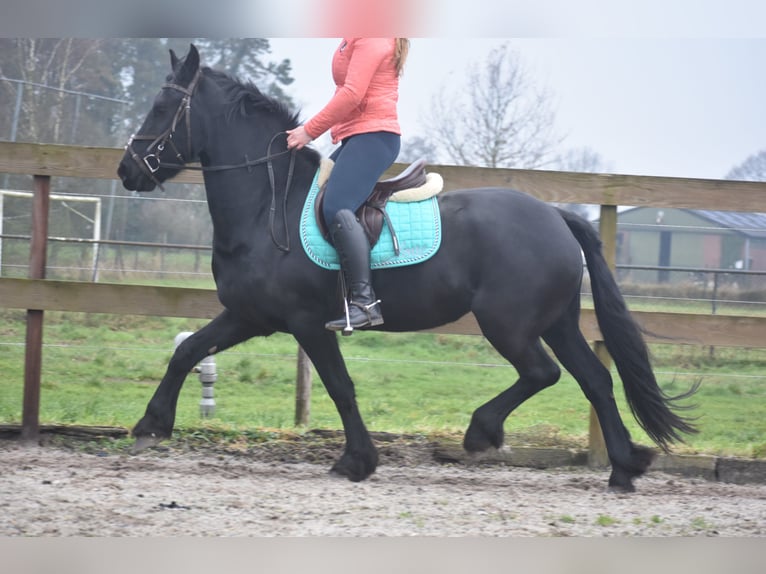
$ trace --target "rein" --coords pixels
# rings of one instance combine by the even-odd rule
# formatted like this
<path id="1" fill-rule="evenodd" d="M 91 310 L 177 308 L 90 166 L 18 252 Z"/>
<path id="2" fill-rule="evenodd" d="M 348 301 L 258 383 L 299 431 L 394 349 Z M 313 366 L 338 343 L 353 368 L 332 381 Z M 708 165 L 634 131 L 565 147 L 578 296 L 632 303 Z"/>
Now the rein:
<path id="1" fill-rule="evenodd" d="M 182 92 L 184 96 L 179 104 L 170 127 L 159 135 L 132 135 L 126 144 L 125 149 L 143 172 L 164 192 L 164 187 L 154 174 L 161 168 L 198 170 L 204 172 L 212 172 L 250 168 L 266 163 L 271 191 L 271 201 L 269 211 L 269 224 L 272 241 L 279 250 L 289 253 L 291 249 L 287 215 L 287 202 L 293 178 L 296 153 L 296 149 L 288 149 L 272 154 L 271 149 L 276 138 L 287 133 L 283 131 L 274 134 L 268 144 L 266 155 L 250 161 L 245 153 L 245 161 L 241 163 L 206 166 L 187 165 L 186 160 L 174 144 L 173 139 L 179 120 L 183 117 L 186 125 L 187 139 L 187 157 L 192 158 L 191 141 L 191 126 L 190 119 L 191 101 L 201 77 L 201 69 L 198 69 L 188 87 L 170 83 L 164 84 L 161 89 L 172 89 Z M 276 180 L 272 160 L 289 153 L 290 159 L 282 204 L 285 239 L 283 244 L 276 237 L 275 223 L 276 213 Z M 162 161 L 159 157 L 169 142 L 179 163 L 170 163 Z M 143 157 L 136 153 L 132 146 L 134 141 L 151 141 Z M 155 147 L 157 151 L 152 153 Z"/>

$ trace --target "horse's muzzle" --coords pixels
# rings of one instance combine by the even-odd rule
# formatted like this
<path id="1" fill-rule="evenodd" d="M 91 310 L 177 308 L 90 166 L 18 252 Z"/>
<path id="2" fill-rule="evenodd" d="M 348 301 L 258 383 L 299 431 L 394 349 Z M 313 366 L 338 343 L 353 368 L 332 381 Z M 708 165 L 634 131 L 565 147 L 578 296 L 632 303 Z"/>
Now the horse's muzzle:
<path id="1" fill-rule="evenodd" d="M 125 188 L 131 191 L 137 191 L 141 192 L 152 191 L 156 188 L 156 183 L 144 175 L 134 164 L 130 158 L 126 159 L 124 158 L 120 163 L 118 167 L 117 174 Z"/>

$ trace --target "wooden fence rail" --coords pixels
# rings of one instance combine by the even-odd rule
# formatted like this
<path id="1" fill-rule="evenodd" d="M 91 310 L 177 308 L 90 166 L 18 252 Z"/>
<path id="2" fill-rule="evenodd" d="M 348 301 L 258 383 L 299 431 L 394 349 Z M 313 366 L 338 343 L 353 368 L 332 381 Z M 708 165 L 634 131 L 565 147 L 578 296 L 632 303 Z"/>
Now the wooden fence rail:
<path id="1" fill-rule="evenodd" d="M 32 279 L 0 278 L 0 307 L 12 309 L 32 309 L 46 311 L 60 311 L 211 319 L 223 310 L 213 289 L 206 289 Z M 648 342 L 679 344 L 706 345 L 727 347 L 763 348 L 766 344 L 766 317 L 709 315 L 669 312 L 634 311 L 633 316 L 646 329 Z M 462 335 L 480 335 L 481 331 L 473 315 L 469 314 L 459 320 L 425 332 Z M 599 341 L 601 336 L 593 309 L 582 309 L 581 326 L 588 341 Z"/>
<path id="2" fill-rule="evenodd" d="M 648 206 L 759 212 L 766 210 L 766 182 L 752 182 L 664 177 L 560 172 L 538 170 L 500 169 L 440 165 L 428 167 L 432 171 L 438 171 L 444 178 L 445 190 L 487 186 L 511 187 L 550 202 L 594 204 L 604 206 Z M 123 153 L 121 149 L 22 143 L 0 142 L 0 173 L 79 178 L 116 179 L 116 170 Z M 173 181 L 184 183 L 202 183 L 201 173 L 192 171 L 183 171 Z M 400 172 L 403 166 L 395 163 L 385 177 Z"/>
<path id="3" fill-rule="evenodd" d="M 0 142 L 0 173 L 31 175 L 35 179 L 36 233 L 44 237 L 34 242 L 30 260 L 30 279 L 0 278 L 0 307 L 28 309 L 28 325 L 36 325 L 45 310 L 209 318 L 222 310 L 213 290 L 44 280 L 45 243 L 43 229 L 47 223 L 47 199 L 51 177 L 114 179 L 122 149 Z M 613 267 L 616 241 L 616 208 L 620 205 L 671 207 L 760 212 L 766 207 L 766 183 L 677 178 L 446 166 L 430 166 L 429 170 L 438 172 L 443 176 L 446 189 L 494 186 L 514 188 L 549 202 L 597 204 L 601 206 L 601 235 L 607 259 Z M 649 341 L 719 346 L 766 347 L 766 317 L 647 312 L 634 312 L 635 317 L 649 333 Z M 35 436 L 40 428 L 36 420 L 39 398 L 39 370 L 25 375 L 25 399 L 22 435 Z M 481 334 L 471 314 L 432 332 L 456 334 Z M 600 335 L 593 312 L 585 309 L 580 322 L 587 338 L 599 345 Z M 598 433 L 591 428 L 591 450 L 595 460 L 604 459 L 603 446 L 598 444 Z M 179 174 L 174 181 L 185 183 L 203 183 L 199 172 L 187 171 Z M 31 338 L 28 329 L 28 356 L 39 357 L 41 341 Z M 404 167 L 396 163 L 385 176 L 399 172 Z M 42 257 L 42 274 L 39 264 Z"/>

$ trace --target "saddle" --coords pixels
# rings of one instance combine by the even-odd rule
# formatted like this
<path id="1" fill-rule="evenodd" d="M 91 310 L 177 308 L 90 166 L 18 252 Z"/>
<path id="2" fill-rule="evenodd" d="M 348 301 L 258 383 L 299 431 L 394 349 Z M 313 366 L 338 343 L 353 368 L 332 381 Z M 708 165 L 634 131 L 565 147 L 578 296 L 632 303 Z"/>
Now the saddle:
<path id="1" fill-rule="evenodd" d="M 418 159 L 398 175 L 387 179 L 378 181 L 369 197 L 361 207 L 355 212 L 365 232 L 371 247 L 376 244 L 380 236 L 385 221 L 393 238 L 395 250 L 398 256 L 398 243 L 394 229 L 385 208 L 387 203 L 393 194 L 399 191 L 423 186 L 427 180 L 427 174 L 425 170 L 426 159 Z M 321 186 L 315 202 L 315 215 L 318 226 L 323 236 L 327 241 L 331 242 L 327 223 L 324 219 L 322 206 L 326 189 L 326 180 Z"/>

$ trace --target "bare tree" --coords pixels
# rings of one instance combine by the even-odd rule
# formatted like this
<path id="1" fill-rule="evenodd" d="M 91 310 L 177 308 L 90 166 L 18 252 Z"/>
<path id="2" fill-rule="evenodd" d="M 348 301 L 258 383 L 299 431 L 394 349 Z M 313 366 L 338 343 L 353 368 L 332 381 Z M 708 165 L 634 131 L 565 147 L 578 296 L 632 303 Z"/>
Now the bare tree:
<path id="1" fill-rule="evenodd" d="M 557 156 L 553 159 L 552 164 L 553 169 L 570 172 L 589 173 L 601 173 L 606 172 L 607 168 L 601 155 L 590 148 L 586 147 L 572 148 Z M 586 218 L 594 217 L 597 212 L 596 206 L 583 204 L 571 203 L 556 203 L 555 205 L 576 213 Z"/>
<path id="2" fill-rule="evenodd" d="M 3 40 L 4 55 L 0 60 L 0 74 L 32 84 L 38 84 L 52 89 L 35 88 L 28 90 L 23 104 L 24 120 L 22 134 L 28 141 L 48 141 L 60 144 L 64 138 L 64 125 L 72 111 L 66 106 L 73 99 L 65 94 L 63 90 L 92 90 L 97 83 L 102 92 L 104 76 L 98 62 L 100 39 L 47 38 L 18 38 Z M 8 89 L 11 84 L 3 82 Z M 111 89 L 114 82 L 108 82 Z"/>
<path id="3" fill-rule="evenodd" d="M 404 163 L 412 162 L 421 158 L 425 159 L 429 163 L 434 163 L 438 155 L 437 146 L 432 140 L 417 136 L 403 139 L 401 149 L 397 161 Z"/>
<path id="4" fill-rule="evenodd" d="M 557 170 L 564 171 L 586 173 L 602 173 L 608 169 L 601 155 L 588 147 L 568 149 L 563 153 L 557 155 L 552 162 L 552 167 Z"/>
<path id="5" fill-rule="evenodd" d="M 737 180 L 760 181 L 766 181 L 766 148 L 748 157 L 744 162 L 730 170 L 724 179 Z"/>
<path id="6" fill-rule="evenodd" d="M 541 167 L 549 163 L 555 147 L 561 141 L 555 136 L 553 127 L 555 118 L 550 93 L 534 84 L 521 62 L 518 54 L 506 44 L 492 50 L 484 63 L 469 68 L 465 85 L 442 88 L 432 100 L 432 108 L 425 116 L 429 126 L 450 161 L 463 165 L 529 168 Z"/>

